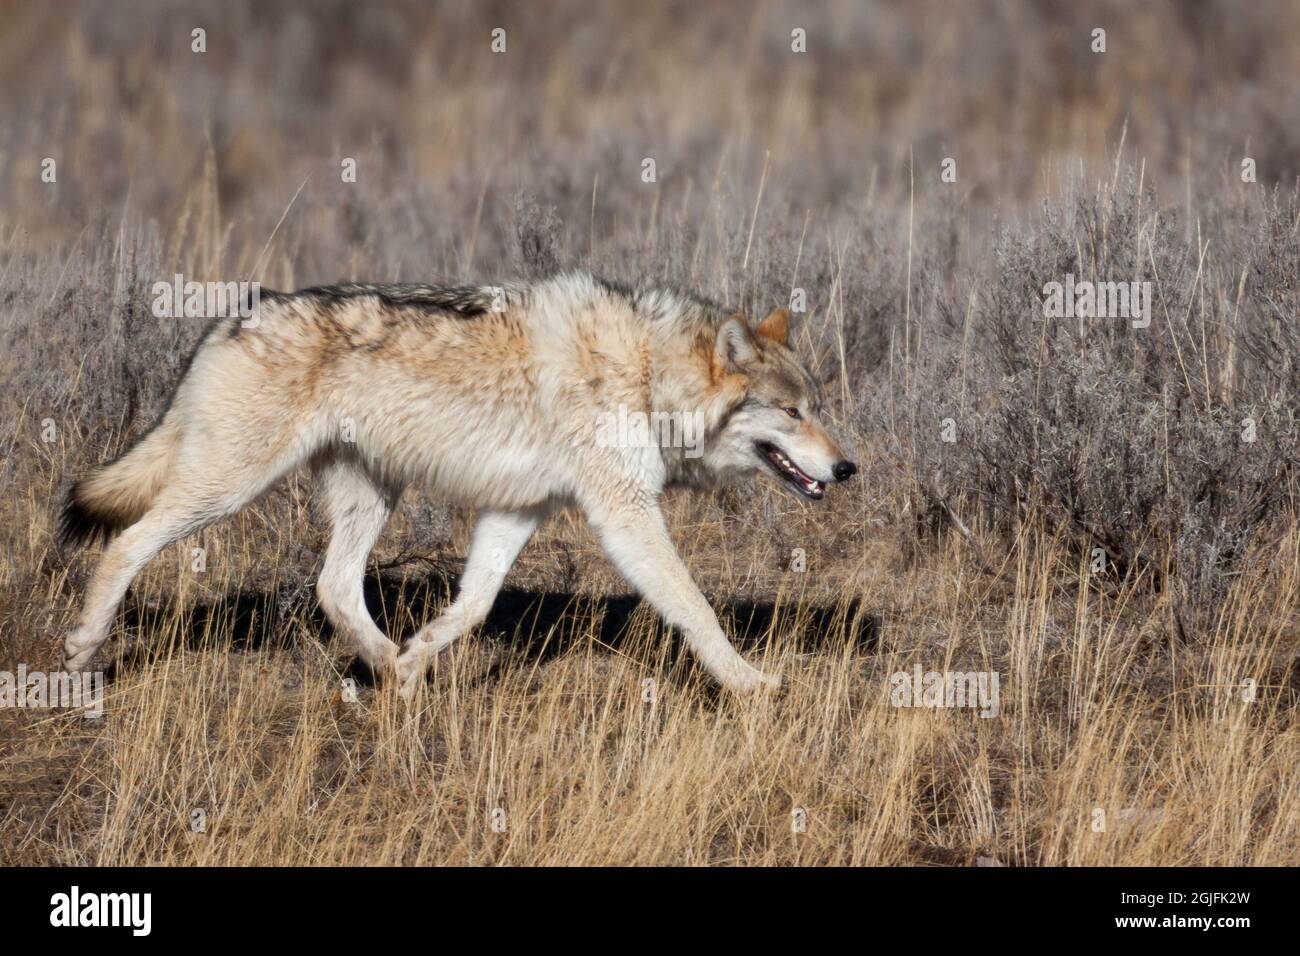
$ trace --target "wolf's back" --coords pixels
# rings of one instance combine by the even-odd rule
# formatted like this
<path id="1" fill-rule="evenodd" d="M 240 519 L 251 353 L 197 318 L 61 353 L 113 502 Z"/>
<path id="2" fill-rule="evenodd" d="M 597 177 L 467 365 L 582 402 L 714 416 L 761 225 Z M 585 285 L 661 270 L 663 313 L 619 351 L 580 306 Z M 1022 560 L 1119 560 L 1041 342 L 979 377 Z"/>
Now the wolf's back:
<path id="1" fill-rule="evenodd" d="M 409 283 L 387 284 L 346 283 L 287 292 L 259 289 L 258 320 L 246 325 L 232 318 L 215 322 L 187 362 L 168 409 L 158 424 L 117 460 L 94 469 L 70 488 L 61 514 L 59 538 L 69 545 L 107 538 L 142 518 L 169 480 L 180 456 L 192 454 L 194 421 L 209 415 L 231 394 L 270 394 L 268 390 L 286 392 L 276 406 L 287 413 L 296 407 L 291 383 L 316 378 L 312 365 L 351 349 L 363 357 L 386 340 L 388 327 L 405 328 L 411 310 L 432 312 L 455 320 L 473 320 L 518 304 L 525 293 L 520 286 L 446 286 Z M 252 308 L 252 300 L 240 304 Z"/>

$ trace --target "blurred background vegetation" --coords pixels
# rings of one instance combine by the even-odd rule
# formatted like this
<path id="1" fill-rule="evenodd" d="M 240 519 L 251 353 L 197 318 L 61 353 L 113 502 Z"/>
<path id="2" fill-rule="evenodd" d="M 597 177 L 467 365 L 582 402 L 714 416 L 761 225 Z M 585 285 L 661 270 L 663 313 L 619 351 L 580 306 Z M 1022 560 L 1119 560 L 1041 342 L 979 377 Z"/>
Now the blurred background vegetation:
<path id="1" fill-rule="evenodd" d="M 291 287 L 343 279 L 494 281 L 579 266 L 625 279 L 675 282 L 755 313 L 807 291 L 800 332 L 882 482 L 941 525 L 959 500 L 970 524 L 1009 532 L 1030 505 L 1110 555 L 1118 569 L 1170 573 L 1169 548 L 1196 582 L 1239 557 L 1253 528 L 1292 501 L 1297 401 L 1297 159 L 1300 154 L 1300 5 L 1281 2 L 871 2 L 817 4 L 198 3 L 6 5 L 0 47 L 0 320 L 17 446 L 46 418 L 71 426 L 74 471 L 111 452 L 154 417 L 201 328 L 191 320 L 157 320 L 147 311 L 149 285 L 174 274 Z M 1040 287 L 1065 275 L 1155 284 L 1152 328 L 1043 321 Z M 1261 441 L 1245 446 L 1237 435 L 1247 417 L 1258 423 Z M 940 443 L 940 422 L 952 418 L 960 440 Z M 56 160 L 57 182 L 41 181 L 44 158 Z M 956 183 L 940 180 L 944 159 L 955 160 Z M 1242 182 L 1243 158 L 1254 160 L 1256 182 Z M 505 52 L 492 52 L 492 30 L 505 30 Z M 341 176 L 344 159 L 356 160 L 356 182 Z"/>

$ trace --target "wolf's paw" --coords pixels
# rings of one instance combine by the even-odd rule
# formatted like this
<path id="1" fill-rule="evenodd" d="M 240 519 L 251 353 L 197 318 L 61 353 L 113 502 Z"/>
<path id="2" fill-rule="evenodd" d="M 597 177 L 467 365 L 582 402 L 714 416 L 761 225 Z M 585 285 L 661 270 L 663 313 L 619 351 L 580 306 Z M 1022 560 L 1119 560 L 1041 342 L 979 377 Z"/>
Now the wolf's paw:
<path id="1" fill-rule="evenodd" d="M 760 672 L 756 686 L 751 690 L 754 692 L 775 697 L 783 696 L 788 687 L 782 675 L 773 675 Z"/>
<path id="2" fill-rule="evenodd" d="M 784 682 L 781 676 L 767 674 L 755 668 L 747 666 L 744 670 L 730 675 L 723 685 L 730 693 L 749 695 L 755 693 L 778 694 L 783 690 Z"/>
<path id="3" fill-rule="evenodd" d="M 362 648 L 361 657 L 374 675 L 378 676 L 391 676 L 396 669 L 399 655 L 397 645 L 390 641 L 385 640 L 382 644 L 377 643 L 371 647 Z"/>
<path id="4" fill-rule="evenodd" d="M 413 700 L 425 672 L 425 659 L 409 642 L 403 650 L 396 658 L 394 667 L 396 680 L 400 695 L 408 702 Z"/>
<path id="5" fill-rule="evenodd" d="M 86 645 L 74 634 L 65 641 L 62 659 L 62 670 L 67 673 L 72 674 L 88 671 L 99 647 L 92 644 Z"/>

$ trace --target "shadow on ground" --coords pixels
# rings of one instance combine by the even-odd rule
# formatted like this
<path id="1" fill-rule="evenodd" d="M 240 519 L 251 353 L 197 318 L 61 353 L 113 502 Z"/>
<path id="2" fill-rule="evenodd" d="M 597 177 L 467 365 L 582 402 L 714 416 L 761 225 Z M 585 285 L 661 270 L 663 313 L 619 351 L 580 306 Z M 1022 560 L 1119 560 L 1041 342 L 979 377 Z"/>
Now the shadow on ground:
<path id="1" fill-rule="evenodd" d="M 164 601 L 146 606 L 127 600 L 121 634 L 133 636 L 128 649 L 108 671 L 110 679 L 119 665 L 126 672 L 142 667 L 164 652 L 147 635 L 174 631 L 177 616 L 185 645 L 194 648 L 212 645 L 213 635 L 226 635 L 233 651 L 285 645 L 297 621 L 327 641 L 333 629 L 319 608 L 310 583 L 269 592 L 235 592 L 208 603 L 186 606 Z M 616 650 L 630 632 L 654 626 L 658 637 L 670 641 L 674 660 L 683 650 L 676 632 L 664 626 L 652 609 L 636 595 L 594 596 L 575 593 L 506 588 L 500 593 L 477 639 L 493 641 L 528 661 L 543 662 L 594 639 L 599 645 Z M 879 616 L 865 611 L 858 599 L 794 608 L 768 600 L 711 600 L 726 632 L 738 648 L 760 648 L 775 635 L 803 653 L 849 641 L 863 651 L 876 645 L 879 635 Z M 366 603 L 377 624 L 389 635 L 405 639 L 423 622 L 433 619 L 456 589 L 453 575 L 435 569 L 421 577 L 370 574 L 365 583 Z M 367 667 L 357 660 L 345 672 L 365 684 L 374 681 Z"/>

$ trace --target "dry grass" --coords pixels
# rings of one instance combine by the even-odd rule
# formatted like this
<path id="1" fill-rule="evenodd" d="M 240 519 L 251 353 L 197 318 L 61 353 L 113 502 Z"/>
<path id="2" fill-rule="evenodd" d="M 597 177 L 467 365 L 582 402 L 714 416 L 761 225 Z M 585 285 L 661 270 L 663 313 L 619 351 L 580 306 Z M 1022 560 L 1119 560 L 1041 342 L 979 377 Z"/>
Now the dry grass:
<path id="1" fill-rule="evenodd" d="M 675 282 L 758 312 L 806 288 L 810 307 L 795 332 L 836 398 L 835 426 L 857 450 L 864 474 L 817 509 L 755 489 L 668 502 L 673 531 L 692 570 L 750 656 L 790 679 L 780 700 L 719 698 L 648 610 L 626 596 L 578 515 L 555 518 L 526 550 L 489 625 L 448 652 L 413 709 L 333 647 L 311 594 L 324 542 L 305 475 L 163 555 L 137 580 L 115 629 L 105 717 L 0 709 L 0 862 L 127 864 L 974 864 L 1293 864 L 1300 859 L 1300 530 L 1298 494 L 1300 219 L 1291 79 L 1300 67 L 1295 4 L 1022 5 L 962 4 L 711 5 L 690 15 L 641 11 L 593 18 L 579 5 L 390 4 L 363 17 L 343 3 L 309 17 L 279 4 L 163 5 L 147 19 L 91 2 L 70 15 L 10 9 L 0 47 L 0 172 L 19 187 L 0 194 L 0 477 L 0 671 L 54 666 L 92 562 L 52 545 L 53 508 L 70 476 L 114 453 L 153 419 L 200 327 L 150 316 L 148 286 L 175 273 L 288 287 L 347 278 L 489 280 L 572 265 Z M 471 517 L 409 493 L 375 554 L 368 598 L 381 627 L 403 636 L 439 610 L 464 556 Z M 1065 273 L 1157 283 L 1150 330 L 1043 323 L 1037 289 Z M 1001 713 L 891 707 L 890 676 L 911 669 L 997 672 Z M 510 25 L 510 54 L 494 60 L 476 45 L 499 21 Z M 815 57 L 786 54 L 791 24 L 806 26 Z M 1082 40 L 1098 20 L 1113 51 L 1097 61 Z M 45 155 L 59 157 L 58 186 L 32 185 Z M 957 156 L 960 185 L 939 184 L 938 162 Z M 194 24 L 209 28 L 209 54 L 187 52 Z M 1239 155 L 1258 159 L 1260 183 L 1239 182 Z M 340 156 L 359 158 L 358 183 L 338 182 Z M 645 155 L 659 159 L 659 183 L 639 181 Z M 956 445 L 936 439 L 945 417 L 959 424 Z M 1254 444 L 1236 438 L 1244 416 L 1259 424 Z M 807 572 L 789 570 L 794 548 L 805 549 Z"/>
<path id="2" fill-rule="evenodd" d="M 1300 599 L 1300 533 L 1284 535 L 1269 572 L 1239 583 L 1213 630 L 1187 645 L 1169 637 L 1158 602 L 1092 587 L 1059 543 L 1029 528 L 996 580 L 974 568 L 961 549 L 946 549 L 908 570 L 875 549 L 848 577 L 840 594 L 860 599 L 879 619 L 864 621 L 857 608 L 842 606 L 816 634 L 799 626 L 823 599 L 789 585 L 775 589 L 783 615 L 750 652 L 790 678 L 791 693 L 756 703 L 717 698 L 659 634 L 645 609 L 622 614 L 617 637 L 601 627 L 602 608 L 575 598 L 573 610 L 539 628 L 527 612 L 489 627 L 489 636 L 466 640 L 440 661 L 432 681 L 414 709 L 391 691 L 362 684 L 355 704 L 342 696 L 343 666 L 319 642 L 305 608 L 289 609 L 284 622 L 249 620 L 232 628 L 228 605 L 198 620 L 186 609 L 166 608 L 164 591 L 189 604 L 239 590 L 241 580 L 199 582 L 172 560 L 162 561 L 135 599 L 141 604 L 165 603 L 132 644 L 110 685 L 106 716 L 98 723 L 73 716 L 22 715 L 21 749 L 6 751 L 0 771 L 18 789 L 1 829 L 6 860 L 94 864 L 973 864 L 980 855 L 1010 864 L 1292 864 L 1300 839 L 1292 651 L 1285 644 Z M 997 670 L 1002 676 L 1001 715 L 986 720 L 969 711 L 911 710 L 890 707 L 888 675 L 918 663 L 924 668 Z M 390 582 L 387 621 L 409 621 L 413 607 L 438 588 L 438 577 Z M 526 552 L 521 578 L 552 562 L 547 539 Z M 232 636 L 284 635 L 254 649 L 230 652 Z M 735 574 L 710 575 L 707 560 L 694 560 L 698 575 L 725 588 L 742 583 Z M 257 534 L 232 535 L 228 547 L 257 547 Z M 206 812 L 206 833 L 191 832 L 195 809 Z M 1254 702 L 1243 701 L 1243 679 L 1260 685 Z M 806 812 L 806 830 L 792 832 L 792 812 Z M 265 601 L 249 613 L 276 617 Z M 597 557 L 587 550 L 573 558 L 582 566 Z"/>

